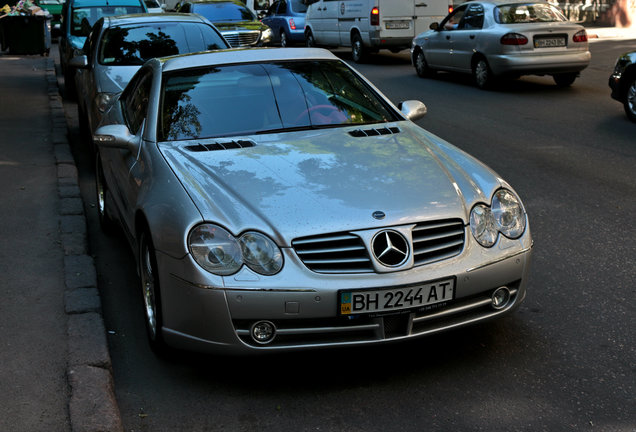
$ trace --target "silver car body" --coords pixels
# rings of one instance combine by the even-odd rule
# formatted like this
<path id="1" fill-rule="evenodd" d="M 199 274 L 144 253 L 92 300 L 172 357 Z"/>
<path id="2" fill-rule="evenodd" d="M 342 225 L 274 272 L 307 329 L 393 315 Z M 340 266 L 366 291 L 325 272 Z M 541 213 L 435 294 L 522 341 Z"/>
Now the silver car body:
<path id="1" fill-rule="evenodd" d="M 103 23 L 96 23 L 84 47 L 84 55 L 80 62 L 77 58 L 73 63 L 77 68 L 75 79 L 78 97 L 78 108 L 80 115 L 80 120 L 90 133 L 94 132 L 100 123 L 109 103 L 115 100 L 141 65 L 121 65 L 100 62 L 100 50 L 104 49 L 103 37 L 110 29 L 117 28 L 129 29 L 133 27 L 150 29 L 156 26 L 180 24 L 195 26 L 204 26 L 210 29 L 218 38 L 219 48 L 230 48 L 227 43 L 209 21 L 199 15 L 191 14 L 163 13 L 125 15 L 103 18 Z M 186 46 L 182 45 L 177 47 L 183 52 L 202 51 L 205 47 L 202 40 L 200 45 Z M 107 105 L 100 108 L 97 101 L 101 94 L 105 99 L 102 104 Z M 171 55 L 169 51 L 162 55 Z"/>
<path id="2" fill-rule="evenodd" d="M 540 75 L 550 74 L 577 73 L 586 68 L 591 60 L 586 34 L 581 42 L 574 42 L 574 35 L 586 33 L 584 27 L 566 20 L 550 22 L 532 22 L 502 24 L 497 18 L 497 8 L 503 6 L 518 7 L 538 3 L 548 5 L 542 2 L 520 2 L 501 0 L 470 1 L 455 9 L 452 14 L 466 14 L 470 10 L 473 19 L 465 18 L 459 23 L 459 28 L 450 28 L 453 20 L 448 17 L 440 23 L 438 29 L 425 32 L 414 38 L 411 49 L 411 56 L 415 64 L 417 52 L 423 52 L 427 65 L 430 69 L 472 73 L 478 58 L 485 58 L 490 69 L 494 75 L 507 75 L 515 76 L 535 74 Z M 519 35 L 528 39 L 525 44 L 506 45 L 501 42 L 503 36 L 511 34 Z M 564 46 L 546 46 L 556 41 L 555 37 L 564 42 Z"/>
<path id="3" fill-rule="evenodd" d="M 480 203 L 489 203 L 496 190 L 512 187 L 481 162 L 411 122 L 370 83 L 353 71 L 393 112 L 395 122 L 292 130 L 195 140 L 157 141 L 163 79 L 172 72 L 215 65 L 265 64 L 271 62 L 341 61 L 326 50 L 301 48 L 222 51 L 150 60 L 135 76 L 122 97 L 146 79 L 151 80 L 147 110 L 138 133 L 129 135 L 130 150 L 108 146 L 109 125 L 123 125 L 126 108 L 122 103 L 114 105 L 95 137 L 107 187 L 113 193 L 105 205 L 120 223 L 136 253 L 141 232 L 150 232 L 155 251 L 162 306 L 162 335 L 169 346 L 199 351 L 243 353 L 378 343 L 416 337 L 496 317 L 515 309 L 525 299 L 532 245 L 530 230 L 523 210 L 525 230 L 516 240 L 500 235 L 494 247 L 483 248 L 473 238 L 469 224 L 471 209 Z M 230 276 L 214 276 L 196 263 L 189 246 L 188 233 L 201 223 L 215 223 L 236 236 L 249 230 L 268 235 L 282 251 L 284 264 L 278 273 L 263 277 L 245 266 Z M 400 314 L 367 314 L 343 316 L 340 301 L 343 290 L 362 290 L 367 294 L 394 287 L 426 287 L 426 294 L 437 283 L 454 285 L 453 299 L 417 310 L 402 309 Z M 311 260 L 306 253 L 313 248 L 329 255 L 343 238 L 353 239 L 367 260 L 365 270 L 329 266 L 333 259 Z M 396 233 L 408 241 L 405 260 L 394 267 L 383 266 L 371 249 L 378 236 L 390 237 Z M 265 320 L 276 327 L 276 338 L 269 344 L 256 343 L 250 335 L 254 325 Z M 494 290 L 507 286 L 511 298 L 502 308 L 492 308 Z M 438 251 L 426 249 L 426 242 L 439 235 L 449 235 L 448 244 Z M 250 146 L 235 145 L 249 140 Z"/>

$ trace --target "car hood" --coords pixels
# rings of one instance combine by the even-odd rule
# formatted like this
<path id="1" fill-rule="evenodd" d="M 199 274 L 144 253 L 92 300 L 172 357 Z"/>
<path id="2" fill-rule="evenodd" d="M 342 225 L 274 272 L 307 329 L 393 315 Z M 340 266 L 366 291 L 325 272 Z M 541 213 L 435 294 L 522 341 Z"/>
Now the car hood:
<path id="1" fill-rule="evenodd" d="M 107 66 L 101 65 L 95 68 L 95 74 L 98 82 L 99 92 L 106 93 L 119 93 L 123 90 L 135 73 L 139 70 L 141 66 Z"/>
<path id="2" fill-rule="evenodd" d="M 320 233 L 373 228 L 447 218 L 460 218 L 466 222 L 473 203 L 486 200 L 500 184 L 498 177 L 489 169 L 458 149 L 409 122 L 399 122 L 400 133 L 389 135 L 356 138 L 347 133 L 354 128 L 343 128 L 241 137 L 254 143 L 253 147 L 226 150 L 194 151 L 188 149 L 194 142 L 160 143 L 160 149 L 206 221 L 221 224 L 237 234 L 248 229 L 261 230 L 277 238 L 279 244 L 288 246 L 294 238 Z M 383 220 L 377 220 L 371 215 L 378 210 L 386 215 Z M 216 142 L 227 142 L 231 139 L 220 139 Z M 209 145 L 215 141 L 201 141 Z"/>
<path id="3" fill-rule="evenodd" d="M 212 22 L 216 28 L 221 32 L 229 31 L 250 30 L 256 30 L 263 31 L 266 27 L 265 25 L 259 22 L 247 21 L 240 21 L 218 22 Z"/>

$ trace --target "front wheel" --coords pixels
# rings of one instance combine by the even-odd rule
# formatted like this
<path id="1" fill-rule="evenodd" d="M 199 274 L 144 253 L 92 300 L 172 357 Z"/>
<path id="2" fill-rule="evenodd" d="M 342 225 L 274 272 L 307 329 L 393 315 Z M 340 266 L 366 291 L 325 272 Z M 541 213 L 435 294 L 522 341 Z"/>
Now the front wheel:
<path id="1" fill-rule="evenodd" d="M 633 75 L 628 83 L 627 90 L 625 95 L 624 106 L 625 112 L 627 116 L 632 122 L 636 122 L 636 75 Z"/>
<path id="2" fill-rule="evenodd" d="M 577 73 L 565 73 L 561 74 L 557 74 L 553 75 L 553 78 L 557 86 L 562 87 L 568 87 L 573 84 L 578 75 Z"/>
<path id="3" fill-rule="evenodd" d="M 415 68 L 418 76 L 424 78 L 433 76 L 434 72 L 433 70 L 429 68 L 424 55 L 421 50 L 417 50 L 415 54 L 414 63 Z"/>
<path id="4" fill-rule="evenodd" d="M 359 63 L 363 62 L 365 59 L 367 54 L 362 39 L 360 35 L 356 33 L 352 36 L 351 40 L 352 54 L 352 58 L 354 62 Z"/>
<path id="5" fill-rule="evenodd" d="M 280 36 L 280 41 L 281 47 L 287 47 L 289 46 L 289 42 L 286 34 L 285 31 L 281 31 Z"/>
<path id="6" fill-rule="evenodd" d="M 148 231 L 143 231 L 139 238 L 139 251 L 138 255 L 141 290 L 143 301 L 144 317 L 148 340 L 151 348 L 155 353 L 162 354 L 167 350 L 161 334 L 162 320 L 160 291 L 155 252 L 152 243 L 151 237 Z"/>
<path id="7" fill-rule="evenodd" d="M 486 89 L 491 87 L 493 83 L 494 79 L 492 72 L 485 58 L 479 58 L 475 63 L 473 67 L 473 78 L 477 86 L 482 89 Z"/>

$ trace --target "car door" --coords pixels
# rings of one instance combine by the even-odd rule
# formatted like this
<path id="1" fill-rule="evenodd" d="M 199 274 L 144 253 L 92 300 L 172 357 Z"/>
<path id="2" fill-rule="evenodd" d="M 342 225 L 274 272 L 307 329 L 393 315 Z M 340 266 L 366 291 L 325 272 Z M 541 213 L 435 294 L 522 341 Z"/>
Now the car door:
<path id="1" fill-rule="evenodd" d="M 323 43 L 327 45 L 336 46 L 340 45 L 339 15 L 340 11 L 340 1 L 336 0 L 325 0 L 323 4 L 322 18 L 323 28 Z"/>
<path id="2" fill-rule="evenodd" d="M 322 43 L 323 37 L 323 11 L 325 0 L 320 0 L 316 2 L 309 5 L 306 16 L 306 26 L 309 26 L 311 29 L 316 43 Z"/>
<path id="3" fill-rule="evenodd" d="M 471 71 L 472 67 L 471 63 L 473 54 L 481 33 L 484 21 L 484 9 L 482 5 L 477 3 L 472 3 L 467 6 L 466 11 L 458 26 L 457 30 L 453 31 L 452 36 L 451 55 L 453 68 L 460 71 L 467 72 Z"/>
<path id="4" fill-rule="evenodd" d="M 128 234 L 134 234 L 134 210 L 138 195 L 140 182 L 138 172 L 144 167 L 138 166 L 138 153 L 133 153 L 129 149 L 107 148 L 100 148 L 104 171 L 108 186 L 112 193 L 112 197 L 120 215 L 122 223 Z M 152 81 L 152 71 L 148 70 L 143 73 L 137 74 L 126 88 L 119 101 L 125 122 L 131 134 L 142 138 L 146 119 Z"/>
<path id="5" fill-rule="evenodd" d="M 453 51 L 452 47 L 454 35 L 465 12 L 467 7 L 465 4 L 456 9 L 444 19 L 426 41 L 426 46 L 424 51 L 427 62 L 429 66 L 435 69 L 452 69 L 453 67 L 451 56 Z"/>

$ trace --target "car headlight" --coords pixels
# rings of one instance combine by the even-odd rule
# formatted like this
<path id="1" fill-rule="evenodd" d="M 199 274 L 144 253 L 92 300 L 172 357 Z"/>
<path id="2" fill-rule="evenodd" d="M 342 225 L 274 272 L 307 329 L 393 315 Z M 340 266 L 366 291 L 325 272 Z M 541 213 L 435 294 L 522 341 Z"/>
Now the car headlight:
<path id="1" fill-rule="evenodd" d="M 276 244 L 266 236 L 260 233 L 254 232 L 247 232 L 239 238 L 244 261 L 248 267 L 259 274 L 270 275 L 277 273 L 282 268 L 283 260 L 282 253 Z"/>
<path id="2" fill-rule="evenodd" d="M 263 234 L 256 232 L 247 232 L 237 238 L 223 228 L 212 224 L 202 224 L 193 228 L 188 237 L 189 248 L 195 261 L 206 270 L 216 275 L 225 276 L 237 273 L 244 264 L 257 273 L 265 275 L 273 275 L 281 270 L 283 263 L 282 253 L 276 244 L 269 238 Z"/>
<path id="3" fill-rule="evenodd" d="M 526 218 L 521 204 L 519 200 L 511 191 L 505 189 L 501 189 L 495 193 L 492 202 L 492 213 L 500 232 L 507 237 L 514 239 L 520 237 L 525 230 Z"/>
<path id="4" fill-rule="evenodd" d="M 262 31 L 261 38 L 262 42 L 269 42 L 272 38 L 272 34 L 273 36 L 272 30 L 269 28 L 266 29 Z"/>
<path id="5" fill-rule="evenodd" d="M 106 112 L 110 107 L 116 98 L 119 93 L 98 93 L 95 98 L 95 103 L 98 110 L 102 113 Z"/>
<path id="6" fill-rule="evenodd" d="M 506 189 L 500 189 L 494 194 L 490 207 L 483 204 L 476 205 L 472 210 L 470 216 L 470 223 L 471 231 L 475 239 L 484 247 L 491 247 L 496 243 L 499 233 L 509 238 L 514 239 L 518 238 L 524 233 L 526 226 L 526 220 L 524 211 L 520 201 L 515 194 Z"/>
<path id="7" fill-rule="evenodd" d="M 223 276 L 232 274 L 237 272 L 242 265 L 241 249 L 237 239 L 227 231 L 221 227 L 209 224 L 203 224 L 196 227 L 190 232 L 188 240 L 189 245 L 192 255 L 197 263 L 206 270 L 214 274 Z"/>
<path id="8" fill-rule="evenodd" d="M 479 205 L 475 206 L 471 212 L 470 219 L 470 225 L 473 236 L 482 246 L 487 247 L 493 246 L 497 239 L 498 232 L 495 226 L 495 222 L 490 208 L 480 203 Z"/>

